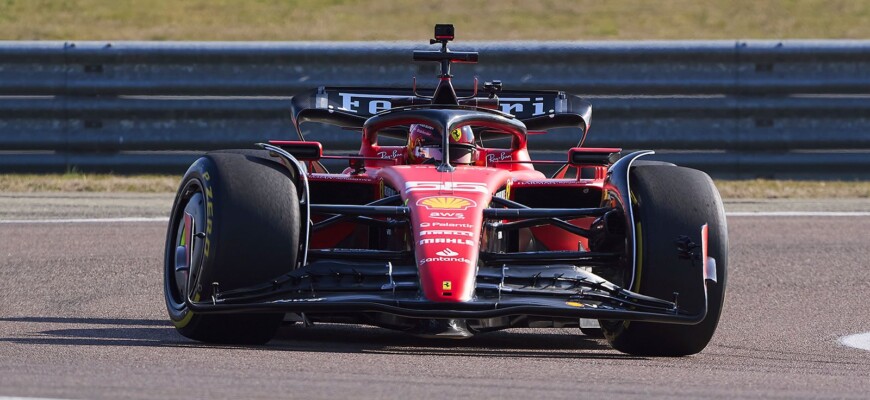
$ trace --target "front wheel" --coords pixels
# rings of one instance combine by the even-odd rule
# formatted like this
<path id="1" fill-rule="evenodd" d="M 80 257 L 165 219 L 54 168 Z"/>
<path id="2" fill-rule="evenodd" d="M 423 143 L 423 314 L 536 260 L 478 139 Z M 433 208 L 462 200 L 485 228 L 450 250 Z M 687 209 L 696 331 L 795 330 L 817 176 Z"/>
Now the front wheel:
<path id="1" fill-rule="evenodd" d="M 193 301 L 207 301 L 215 294 L 214 290 L 224 291 L 263 283 L 290 272 L 295 266 L 299 245 L 299 205 L 296 189 L 291 175 L 282 165 L 272 160 L 265 151 L 234 150 L 207 154 L 192 164 L 184 176 L 171 213 L 165 248 L 164 293 L 169 316 L 179 333 L 186 337 L 205 342 L 243 344 L 261 344 L 271 340 L 283 320 L 283 313 L 211 314 L 197 314 L 188 309 L 185 299 L 189 297 Z"/>
<path id="2" fill-rule="evenodd" d="M 691 262 L 680 258 L 674 242 L 683 235 L 695 238 L 702 225 L 709 224 L 708 255 L 716 260 L 717 282 L 707 285 L 708 311 L 704 320 L 696 325 L 683 325 L 629 321 L 600 321 L 606 339 L 615 349 L 629 354 L 655 356 L 682 356 L 698 353 L 706 347 L 715 332 L 724 300 L 728 260 L 727 224 L 721 199 L 710 177 L 701 171 L 669 165 L 643 165 L 632 169 L 630 179 L 637 237 L 636 249 L 638 261 L 631 290 L 646 295 L 669 300 L 678 292 L 680 305 L 697 309 L 703 304 L 703 290 L 698 273 L 686 264 Z"/>

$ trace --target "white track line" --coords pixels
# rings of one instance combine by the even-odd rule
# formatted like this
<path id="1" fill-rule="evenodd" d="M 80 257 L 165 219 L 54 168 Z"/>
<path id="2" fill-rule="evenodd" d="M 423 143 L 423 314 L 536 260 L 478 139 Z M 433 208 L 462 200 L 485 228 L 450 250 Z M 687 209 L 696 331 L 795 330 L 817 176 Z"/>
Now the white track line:
<path id="1" fill-rule="evenodd" d="M 49 398 L 45 398 L 25 397 L 12 397 L 0 396 L 0 400 L 65 400 L 63 399 Z"/>
<path id="2" fill-rule="evenodd" d="M 763 216 L 766 217 L 845 217 L 866 216 L 870 216 L 870 212 L 853 211 L 845 212 L 811 211 L 775 211 L 771 212 L 761 211 L 750 211 L 748 212 L 726 212 L 727 217 Z"/>
<path id="3" fill-rule="evenodd" d="M 87 218 L 65 219 L 52 219 L 16 220 L 0 220 L 0 224 L 48 224 L 71 223 L 105 223 L 128 222 L 167 222 L 169 221 L 168 217 L 154 217 L 150 218 L 144 217 L 130 217 L 128 218 Z"/>
<path id="4" fill-rule="evenodd" d="M 840 338 L 840 343 L 846 346 L 864 350 L 870 351 L 870 332 L 866 332 L 866 333 L 851 335 Z"/>

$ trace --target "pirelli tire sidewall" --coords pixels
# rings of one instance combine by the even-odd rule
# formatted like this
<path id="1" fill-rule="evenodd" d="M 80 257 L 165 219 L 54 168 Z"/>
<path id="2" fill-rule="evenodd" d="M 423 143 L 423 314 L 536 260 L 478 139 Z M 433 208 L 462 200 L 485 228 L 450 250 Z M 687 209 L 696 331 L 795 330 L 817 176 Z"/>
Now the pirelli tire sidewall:
<path id="1" fill-rule="evenodd" d="M 166 240 L 164 289 L 169 317 L 177 329 L 183 329 L 190 325 L 194 315 L 183 303 L 183 298 L 172 298 L 173 280 L 170 276 L 175 255 L 172 249 L 176 246 L 175 242 L 184 217 L 184 210 L 189 200 L 190 195 L 186 192 L 192 190 L 200 192 L 204 200 L 202 216 L 206 221 L 196 221 L 199 225 L 194 230 L 206 233 L 206 237 L 199 242 L 203 244 L 207 242 L 211 246 L 215 239 L 214 226 L 214 204 L 213 197 L 214 189 L 212 173 L 215 165 L 209 157 L 201 157 L 190 166 L 183 177 L 172 208 Z M 196 282 L 202 280 L 197 276 L 201 271 L 202 260 L 193 260 L 197 265 L 192 267 Z M 201 290 L 197 290 L 189 296 L 197 301 L 201 300 Z M 211 232 L 207 232 L 209 219 L 211 219 Z M 207 198 L 208 193 L 212 193 L 212 199 Z M 211 216 L 206 215 L 210 206 Z M 201 253 L 205 259 L 205 249 Z M 211 247 L 208 252 L 211 254 Z"/>
<path id="2" fill-rule="evenodd" d="M 210 155 L 206 155 L 195 162 L 189 169 L 185 177 L 187 179 L 196 179 L 201 185 L 205 202 L 205 221 L 201 222 L 197 230 L 206 234 L 202 241 L 202 258 L 198 265 L 193 265 L 191 273 L 194 274 L 194 285 L 191 297 L 198 301 L 207 300 L 214 294 L 212 282 L 218 282 L 219 286 L 227 282 L 221 282 L 218 266 L 219 261 L 220 233 L 224 228 L 225 224 L 216 217 L 216 213 L 222 210 L 225 206 L 223 201 L 219 202 L 215 201 L 215 194 L 221 194 L 226 190 L 223 185 L 221 173 L 216 166 Z"/>
<path id="3" fill-rule="evenodd" d="M 205 234 L 200 240 L 202 259 L 193 261 L 191 266 L 192 282 L 190 297 L 196 301 L 210 300 L 215 293 L 264 283 L 289 272 L 294 268 L 299 247 L 299 204 L 293 178 L 284 166 L 272 159 L 264 150 L 226 150 L 209 153 L 194 162 L 185 174 L 174 204 L 167 237 L 166 272 L 168 277 L 173 255 L 170 251 L 174 246 L 177 219 L 182 218 L 185 205 L 184 188 L 192 183 L 200 187 L 205 203 L 205 221 L 196 221 L 196 231 Z M 187 337 L 212 342 L 258 342 L 254 327 L 262 325 L 263 338 L 280 323 L 283 314 L 218 314 L 200 315 L 173 304 L 168 293 L 170 279 L 165 279 L 168 314 L 178 330 Z M 248 337 L 245 332 L 235 332 L 239 324 L 248 326 Z"/>

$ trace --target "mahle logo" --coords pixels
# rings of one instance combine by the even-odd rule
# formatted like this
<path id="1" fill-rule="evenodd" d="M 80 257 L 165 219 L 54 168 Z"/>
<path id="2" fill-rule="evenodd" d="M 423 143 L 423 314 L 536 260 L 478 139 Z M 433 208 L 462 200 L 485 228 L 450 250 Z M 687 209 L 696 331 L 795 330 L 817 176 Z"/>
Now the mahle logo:
<path id="1" fill-rule="evenodd" d="M 424 207 L 428 210 L 436 209 L 449 210 L 465 210 L 471 207 L 477 207 L 476 203 L 472 200 L 458 197 L 448 196 L 434 196 L 432 197 L 428 197 L 418 200 L 416 204 Z"/>

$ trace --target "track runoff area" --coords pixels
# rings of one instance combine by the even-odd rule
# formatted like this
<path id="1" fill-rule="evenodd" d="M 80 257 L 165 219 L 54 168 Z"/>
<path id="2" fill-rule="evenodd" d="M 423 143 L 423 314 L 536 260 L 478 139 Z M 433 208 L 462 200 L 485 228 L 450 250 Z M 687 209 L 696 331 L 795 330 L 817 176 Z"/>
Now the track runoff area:
<path id="1" fill-rule="evenodd" d="M 0 224 L 71 224 L 76 223 L 97 224 L 130 222 L 139 223 L 168 223 L 168 217 L 126 217 L 122 218 L 66 218 L 44 219 L 0 219 Z M 818 217 L 822 218 L 841 217 L 870 217 L 870 211 L 739 211 L 735 212 L 727 212 L 726 216 L 730 218 L 759 217 Z M 837 340 L 842 345 L 870 352 L 870 332 L 864 332 L 841 337 Z M 0 396 L 0 400 L 13 399 Z"/>

